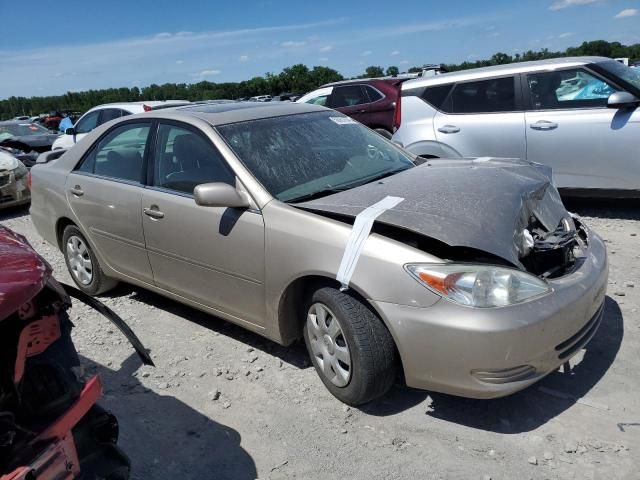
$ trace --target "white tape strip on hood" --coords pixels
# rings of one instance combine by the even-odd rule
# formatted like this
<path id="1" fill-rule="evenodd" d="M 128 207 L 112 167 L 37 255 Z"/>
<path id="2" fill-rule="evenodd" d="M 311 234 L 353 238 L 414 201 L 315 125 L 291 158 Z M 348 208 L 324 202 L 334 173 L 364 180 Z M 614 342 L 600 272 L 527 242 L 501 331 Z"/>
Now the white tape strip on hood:
<path id="1" fill-rule="evenodd" d="M 336 278 L 341 284 L 341 291 L 346 290 L 353 274 L 358 260 L 376 218 L 387 210 L 394 207 L 404 200 L 404 198 L 388 196 L 367 208 L 355 217 L 354 222 Z"/>

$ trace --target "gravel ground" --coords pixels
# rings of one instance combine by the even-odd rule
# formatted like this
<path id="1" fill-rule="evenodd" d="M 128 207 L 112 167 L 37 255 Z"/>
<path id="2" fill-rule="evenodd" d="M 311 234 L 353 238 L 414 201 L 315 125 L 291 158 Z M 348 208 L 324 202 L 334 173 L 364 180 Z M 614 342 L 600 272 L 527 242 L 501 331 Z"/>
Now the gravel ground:
<path id="1" fill-rule="evenodd" d="M 361 409 L 347 408 L 328 393 L 310 366 L 303 345 L 284 348 L 233 325 L 138 288 L 124 285 L 101 299 L 126 320 L 151 351 L 157 368 L 143 367 L 126 341 L 106 319 L 80 304 L 73 307 L 74 340 L 88 370 L 100 373 L 107 384 L 103 404 L 120 418 L 121 445 L 133 460 L 133 479 L 275 479 L 279 478 L 428 479 L 640 479 L 640 312 L 640 203 L 594 201 L 568 204 L 607 240 L 612 265 L 604 322 L 594 338 L 565 371 L 557 371 L 533 387 L 505 399 L 478 401 L 396 387 L 384 398 Z M 59 280 L 71 283 L 60 252 L 37 236 L 26 209 L 0 211 L 0 222 L 24 235 L 52 265 Z"/>

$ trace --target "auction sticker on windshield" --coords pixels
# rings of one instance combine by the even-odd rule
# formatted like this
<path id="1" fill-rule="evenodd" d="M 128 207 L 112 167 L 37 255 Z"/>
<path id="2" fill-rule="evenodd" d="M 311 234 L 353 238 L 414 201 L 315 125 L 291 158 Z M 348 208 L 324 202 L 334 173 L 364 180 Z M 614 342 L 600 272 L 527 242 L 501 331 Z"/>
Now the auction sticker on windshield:
<path id="1" fill-rule="evenodd" d="M 357 122 L 351 118 L 349 117 L 329 117 L 333 122 L 339 125 L 352 124 L 356 124 Z"/>

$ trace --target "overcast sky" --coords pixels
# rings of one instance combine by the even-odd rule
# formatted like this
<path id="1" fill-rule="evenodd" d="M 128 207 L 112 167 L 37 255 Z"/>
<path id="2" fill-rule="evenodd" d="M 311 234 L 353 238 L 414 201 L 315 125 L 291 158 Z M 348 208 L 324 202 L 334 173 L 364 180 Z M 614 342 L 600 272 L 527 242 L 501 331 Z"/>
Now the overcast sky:
<path id="1" fill-rule="evenodd" d="M 280 0 L 247 1 L 243 2 L 152 0 L 98 2 L 69 0 L 54 2 L 0 0 L 0 97 L 48 95 L 95 88 L 143 86 L 163 82 L 236 81 L 271 72 L 277 73 L 284 67 L 297 63 L 329 66 L 348 76 L 360 74 L 367 65 L 398 66 L 401 70 L 424 63 L 458 62 L 485 58 L 498 51 L 512 54 L 530 49 L 564 49 L 587 40 L 602 39 L 630 44 L 640 42 L 640 1 L 618 0 L 534 0 L 515 2 L 511 0 L 462 0 L 454 1 L 406 0 L 399 2 L 350 0 L 312 2 Z"/>

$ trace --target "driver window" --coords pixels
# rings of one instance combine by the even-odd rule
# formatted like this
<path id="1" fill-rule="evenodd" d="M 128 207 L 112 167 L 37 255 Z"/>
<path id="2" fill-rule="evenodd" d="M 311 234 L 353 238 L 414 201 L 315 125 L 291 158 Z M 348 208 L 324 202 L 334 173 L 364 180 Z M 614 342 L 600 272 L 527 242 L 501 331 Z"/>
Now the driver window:
<path id="1" fill-rule="evenodd" d="M 619 89 L 583 69 L 569 69 L 560 71 L 535 73 L 527 75 L 527 82 L 531 96 L 532 108 L 536 110 L 588 108 L 606 108 L 608 97 Z"/>
<path id="2" fill-rule="evenodd" d="M 154 172 L 154 185 L 163 188 L 183 193 L 192 194 L 195 187 L 200 184 L 216 182 L 220 182 L 235 186 L 235 176 L 222 157 L 209 141 L 202 136 L 188 129 L 166 124 L 161 124 L 158 130 L 155 153 Z"/>
<path id="3" fill-rule="evenodd" d="M 79 120 L 75 128 L 76 133 L 88 133 L 92 131 L 92 130 L 96 128 L 98 122 L 98 118 L 100 114 L 100 110 L 94 111 L 89 113 Z"/>

